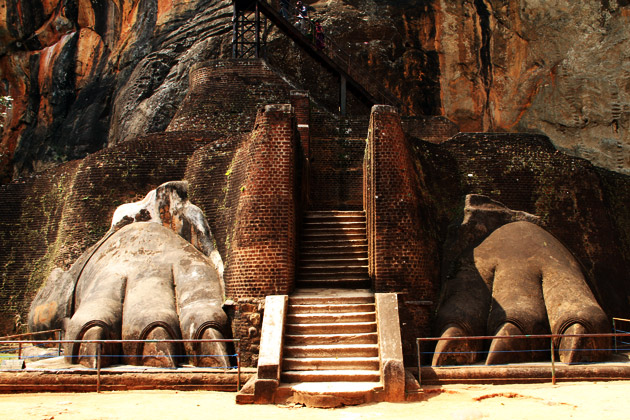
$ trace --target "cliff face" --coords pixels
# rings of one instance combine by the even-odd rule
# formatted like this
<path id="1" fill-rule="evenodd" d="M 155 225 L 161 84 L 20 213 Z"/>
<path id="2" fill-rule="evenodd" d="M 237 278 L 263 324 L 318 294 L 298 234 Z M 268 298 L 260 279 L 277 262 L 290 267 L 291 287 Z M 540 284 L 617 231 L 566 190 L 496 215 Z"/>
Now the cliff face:
<path id="1" fill-rule="evenodd" d="M 460 2 L 441 1 L 434 4 L 438 18 L 436 43 L 440 59 L 440 78 L 442 107 L 444 114 L 459 124 L 462 131 L 527 131 L 542 132 L 549 136 L 557 147 L 607 168 L 627 173 L 630 166 L 630 145 L 628 138 L 630 109 L 629 70 L 628 64 L 630 33 L 627 29 L 630 18 L 629 1 L 621 1 L 499 1 L 475 0 Z"/>
<path id="2" fill-rule="evenodd" d="M 0 91 L 15 98 L 2 137 L 3 154 L 13 158 L 13 176 L 43 169 L 53 164 L 83 156 L 106 146 L 133 138 L 141 133 L 164 131 L 186 91 L 188 70 L 195 62 L 222 55 L 225 41 L 230 39 L 231 2 L 207 0 L 190 1 L 134 0 L 54 0 L 48 1 L 10 0 L 0 12 Z"/>
<path id="3" fill-rule="evenodd" d="M 429 0 L 378 1 L 370 0 L 320 0 L 311 2 L 312 15 L 322 20 L 326 33 L 355 56 L 355 61 L 371 72 L 402 99 L 408 115 L 444 115 L 458 124 L 462 131 L 530 131 L 546 133 L 557 147 L 610 169 L 630 174 L 630 59 L 630 31 L 630 1 L 506 0 L 473 0 L 467 1 Z M 5 179 L 47 167 L 147 133 L 165 130 L 186 92 L 188 70 L 195 62 L 231 56 L 231 1 L 219 0 L 8 0 L 0 10 L 0 94 L 8 94 L 15 98 L 0 141 Z M 307 87 L 318 82 L 317 69 L 300 57 L 292 43 L 273 30 L 268 45 L 269 61 Z"/>

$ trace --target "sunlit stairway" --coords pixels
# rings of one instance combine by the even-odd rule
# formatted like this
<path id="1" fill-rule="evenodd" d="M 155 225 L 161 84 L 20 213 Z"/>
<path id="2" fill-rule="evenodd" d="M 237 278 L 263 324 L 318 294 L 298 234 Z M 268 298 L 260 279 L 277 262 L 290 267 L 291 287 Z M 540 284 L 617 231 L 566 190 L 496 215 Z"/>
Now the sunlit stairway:
<path id="1" fill-rule="evenodd" d="M 284 295 L 266 296 L 257 374 L 237 395 L 237 403 L 295 403 L 315 407 L 334 407 L 367 403 L 377 401 L 403 401 L 405 397 L 405 378 L 396 293 L 373 294 L 369 289 L 365 213 L 352 211 L 311 211 L 304 216 L 295 292 L 289 296 Z"/>
<path id="2" fill-rule="evenodd" d="M 292 401 L 313 406 L 328 406 L 358 404 L 373 401 L 375 393 L 382 391 L 381 378 L 379 368 L 379 351 L 374 294 L 366 290 L 330 289 L 301 289 L 289 297 L 285 328 L 281 385 L 278 391 L 279 395 L 291 396 Z"/>
<path id="3" fill-rule="evenodd" d="M 368 272 L 368 257 L 365 214 L 363 211 L 309 211 L 304 215 L 300 247 L 300 258 L 297 271 L 296 284 L 297 288 L 317 287 L 322 288 L 333 288 L 366 289 L 370 287 Z"/>

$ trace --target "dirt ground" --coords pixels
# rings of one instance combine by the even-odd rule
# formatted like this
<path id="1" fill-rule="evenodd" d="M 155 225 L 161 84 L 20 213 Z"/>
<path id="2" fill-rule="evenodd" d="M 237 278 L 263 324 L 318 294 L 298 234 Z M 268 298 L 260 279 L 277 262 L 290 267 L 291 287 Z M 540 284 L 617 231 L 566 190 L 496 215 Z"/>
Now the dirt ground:
<path id="1" fill-rule="evenodd" d="M 382 403 L 334 409 L 319 409 L 296 406 L 268 405 L 264 406 L 242 405 L 235 404 L 235 394 L 219 392 L 143 391 L 71 394 L 63 393 L 19 394 L 0 395 L 0 419 L 160 419 L 171 418 L 180 420 L 209 418 L 216 419 L 292 419 L 298 416 L 303 420 L 324 418 L 349 420 L 360 419 L 438 419 L 443 420 L 510 419 L 586 419 L 590 420 L 625 419 L 630 417 L 630 381 L 614 382 L 596 382 L 562 383 L 554 386 L 550 384 L 501 385 L 456 385 L 428 388 L 423 401 L 408 403 Z"/>

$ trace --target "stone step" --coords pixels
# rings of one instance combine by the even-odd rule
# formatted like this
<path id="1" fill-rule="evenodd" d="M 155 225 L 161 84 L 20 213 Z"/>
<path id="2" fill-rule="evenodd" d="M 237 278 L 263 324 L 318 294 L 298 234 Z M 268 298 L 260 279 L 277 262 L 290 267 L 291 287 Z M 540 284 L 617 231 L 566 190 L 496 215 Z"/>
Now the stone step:
<path id="1" fill-rule="evenodd" d="M 355 234 L 366 235 L 366 231 L 365 227 L 341 226 L 321 226 L 317 225 L 319 226 L 303 227 L 302 234 L 301 238 L 306 239 L 318 235 L 332 234 L 341 235 L 351 235 Z"/>
<path id="2" fill-rule="evenodd" d="M 308 291 L 297 289 L 295 293 L 289 297 L 289 305 L 307 305 L 330 304 L 343 304 L 366 303 L 374 303 L 374 294 L 367 290 L 360 290 L 342 291 L 335 295 L 327 294 L 332 291 L 324 289 L 318 290 L 308 290 Z"/>
<path id="3" fill-rule="evenodd" d="M 366 218 L 364 212 L 355 212 L 349 211 L 347 212 L 308 212 L 304 215 L 303 219 L 303 223 L 336 222 L 334 223 L 343 222 L 361 222 L 365 223 Z"/>
<path id="4" fill-rule="evenodd" d="M 370 280 L 366 278 L 331 279 L 322 278 L 316 279 L 309 279 L 301 278 L 296 281 L 297 287 L 310 288 L 367 288 L 371 286 Z"/>
<path id="5" fill-rule="evenodd" d="M 367 245 L 360 245 L 342 246 L 337 245 L 337 246 L 304 247 L 300 248 L 300 259 L 306 259 L 319 258 L 338 257 L 340 258 L 349 257 L 368 258 L 368 252 Z"/>
<path id="6" fill-rule="evenodd" d="M 376 382 L 380 381 L 380 374 L 378 370 L 322 370 L 318 370 L 314 371 L 283 371 L 281 375 L 281 382 L 328 382 L 333 381 L 337 382 L 341 381 L 350 382 Z"/>
<path id="7" fill-rule="evenodd" d="M 368 266 L 364 261 L 364 265 L 329 265 L 321 263 L 309 265 L 309 264 L 298 266 L 298 278 L 303 274 L 307 274 L 312 277 L 322 276 L 327 277 L 331 274 L 346 278 L 350 274 L 359 274 L 359 277 L 368 275 Z"/>
<path id="8" fill-rule="evenodd" d="M 368 255 L 366 250 L 348 250 L 344 251 L 336 250 L 326 250 L 319 249 L 317 250 L 311 250 L 300 253 L 300 261 L 308 264 L 314 261 L 334 261 L 338 260 L 353 261 L 360 261 L 366 264 L 368 260 Z"/>
<path id="9" fill-rule="evenodd" d="M 298 345 L 310 345 L 333 344 L 377 344 L 378 337 L 376 332 L 370 332 L 368 333 L 364 333 L 320 334 L 315 334 L 285 335 L 284 343 L 289 346 Z"/>
<path id="10" fill-rule="evenodd" d="M 351 370 L 355 369 L 362 370 L 379 370 L 379 364 L 380 362 L 378 357 L 348 357 L 340 358 L 315 357 L 311 358 L 283 358 L 283 370 L 299 371 L 306 370 Z"/>
<path id="11" fill-rule="evenodd" d="M 317 279 L 326 280 L 334 279 L 343 280 L 351 280 L 356 279 L 365 280 L 369 280 L 368 272 L 365 266 L 361 267 L 356 267 L 348 270 L 334 269 L 335 267 L 323 269 L 313 269 L 303 270 L 298 273 L 296 277 L 299 281 L 301 279 L 308 280 L 319 280 Z"/>
<path id="12" fill-rule="evenodd" d="M 310 324 L 333 323 L 343 323 L 366 322 L 375 322 L 375 312 L 345 312 L 343 313 L 334 313 L 336 314 L 325 313 L 287 314 L 286 319 L 287 324 Z"/>
<path id="13" fill-rule="evenodd" d="M 381 382 L 307 382 L 289 383 L 281 384 L 278 388 L 276 394 L 280 401 L 285 401 L 290 398 L 293 403 L 303 404 L 308 407 L 331 408 L 364 404 L 374 402 L 376 393 L 381 392 L 383 389 Z"/>
<path id="14" fill-rule="evenodd" d="M 352 322 L 320 323 L 316 324 L 308 323 L 287 323 L 285 327 L 285 334 L 316 334 L 355 333 L 359 333 L 372 332 L 376 331 L 376 321 L 372 322 Z"/>
<path id="15" fill-rule="evenodd" d="M 302 243 L 314 242 L 329 241 L 335 241 L 343 243 L 347 243 L 353 241 L 359 241 L 361 240 L 366 241 L 366 232 L 354 232 L 334 231 L 324 232 L 326 231 L 317 232 L 303 232 L 301 238 Z"/>
<path id="16" fill-rule="evenodd" d="M 337 268 L 350 267 L 354 268 L 357 267 L 365 267 L 367 270 L 368 264 L 368 258 L 338 258 L 324 259 L 322 258 L 316 259 L 301 259 L 300 264 L 298 270 L 304 268 L 319 268 L 317 267 L 326 268 L 333 267 Z"/>
<path id="17" fill-rule="evenodd" d="M 302 225 L 304 231 L 312 229 L 318 230 L 320 229 L 335 228 L 333 229 L 342 228 L 357 228 L 366 229 L 366 225 L 365 220 L 305 220 Z"/>
<path id="18" fill-rule="evenodd" d="M 347 240 L 347 239 L 339 240 L 341 239 L 312 239 L 307 241 L 303 240 L 300 243 L 300 250 L 317 249 L 329 249 L 331 250 L 335 249 L 344 248 L 367 247 L 367 240 L 364 236 L 363 238 Z"/>
<path id="19" fill-rule="evenodd" d="M 316 345 L 285 345 L 283 351 L 284 357 L 292 358 L 333 357 L 378 357 L 378 344 L 318 344 Z"/>
<path id="20" fill-rule="evenodd" d="M 375 303 L 334 303 L 312 304 L 297 304 L 289 303 L 288 313 L 302 314 L 307 313 L 323 313 L 356 312 L 375 312 Z"/>

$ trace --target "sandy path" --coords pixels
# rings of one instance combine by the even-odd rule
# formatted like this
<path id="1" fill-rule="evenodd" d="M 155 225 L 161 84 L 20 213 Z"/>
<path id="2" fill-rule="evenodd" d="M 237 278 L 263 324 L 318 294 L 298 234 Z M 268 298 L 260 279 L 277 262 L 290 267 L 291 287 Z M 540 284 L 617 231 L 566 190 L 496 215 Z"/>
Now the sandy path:
<path id="1" fill-rule="evenodd" d="M 0 419 L 182 419 L 224 419 L 228 420 L 293 419 L 299 416 L 300 420 L 325 418 L 350 420 L 359 419 L 443 419 L 465 420 L 488 419 L 583 419 L 594 420 L 630 418 L 630 381 L 617 382 L 598 382 L 563 383 L 553 386 L 549 384 L 485 386 L 456 385 L 430 389 L 424 401 L 409 403 L 382 403 L 336 409 L 316 409 L 312 408 L 268 405 L 263 406 L 235 405 L 233 393 L 211 392 L 140 391 L 73 394 L 22 394 L 0 395 Z"/>

